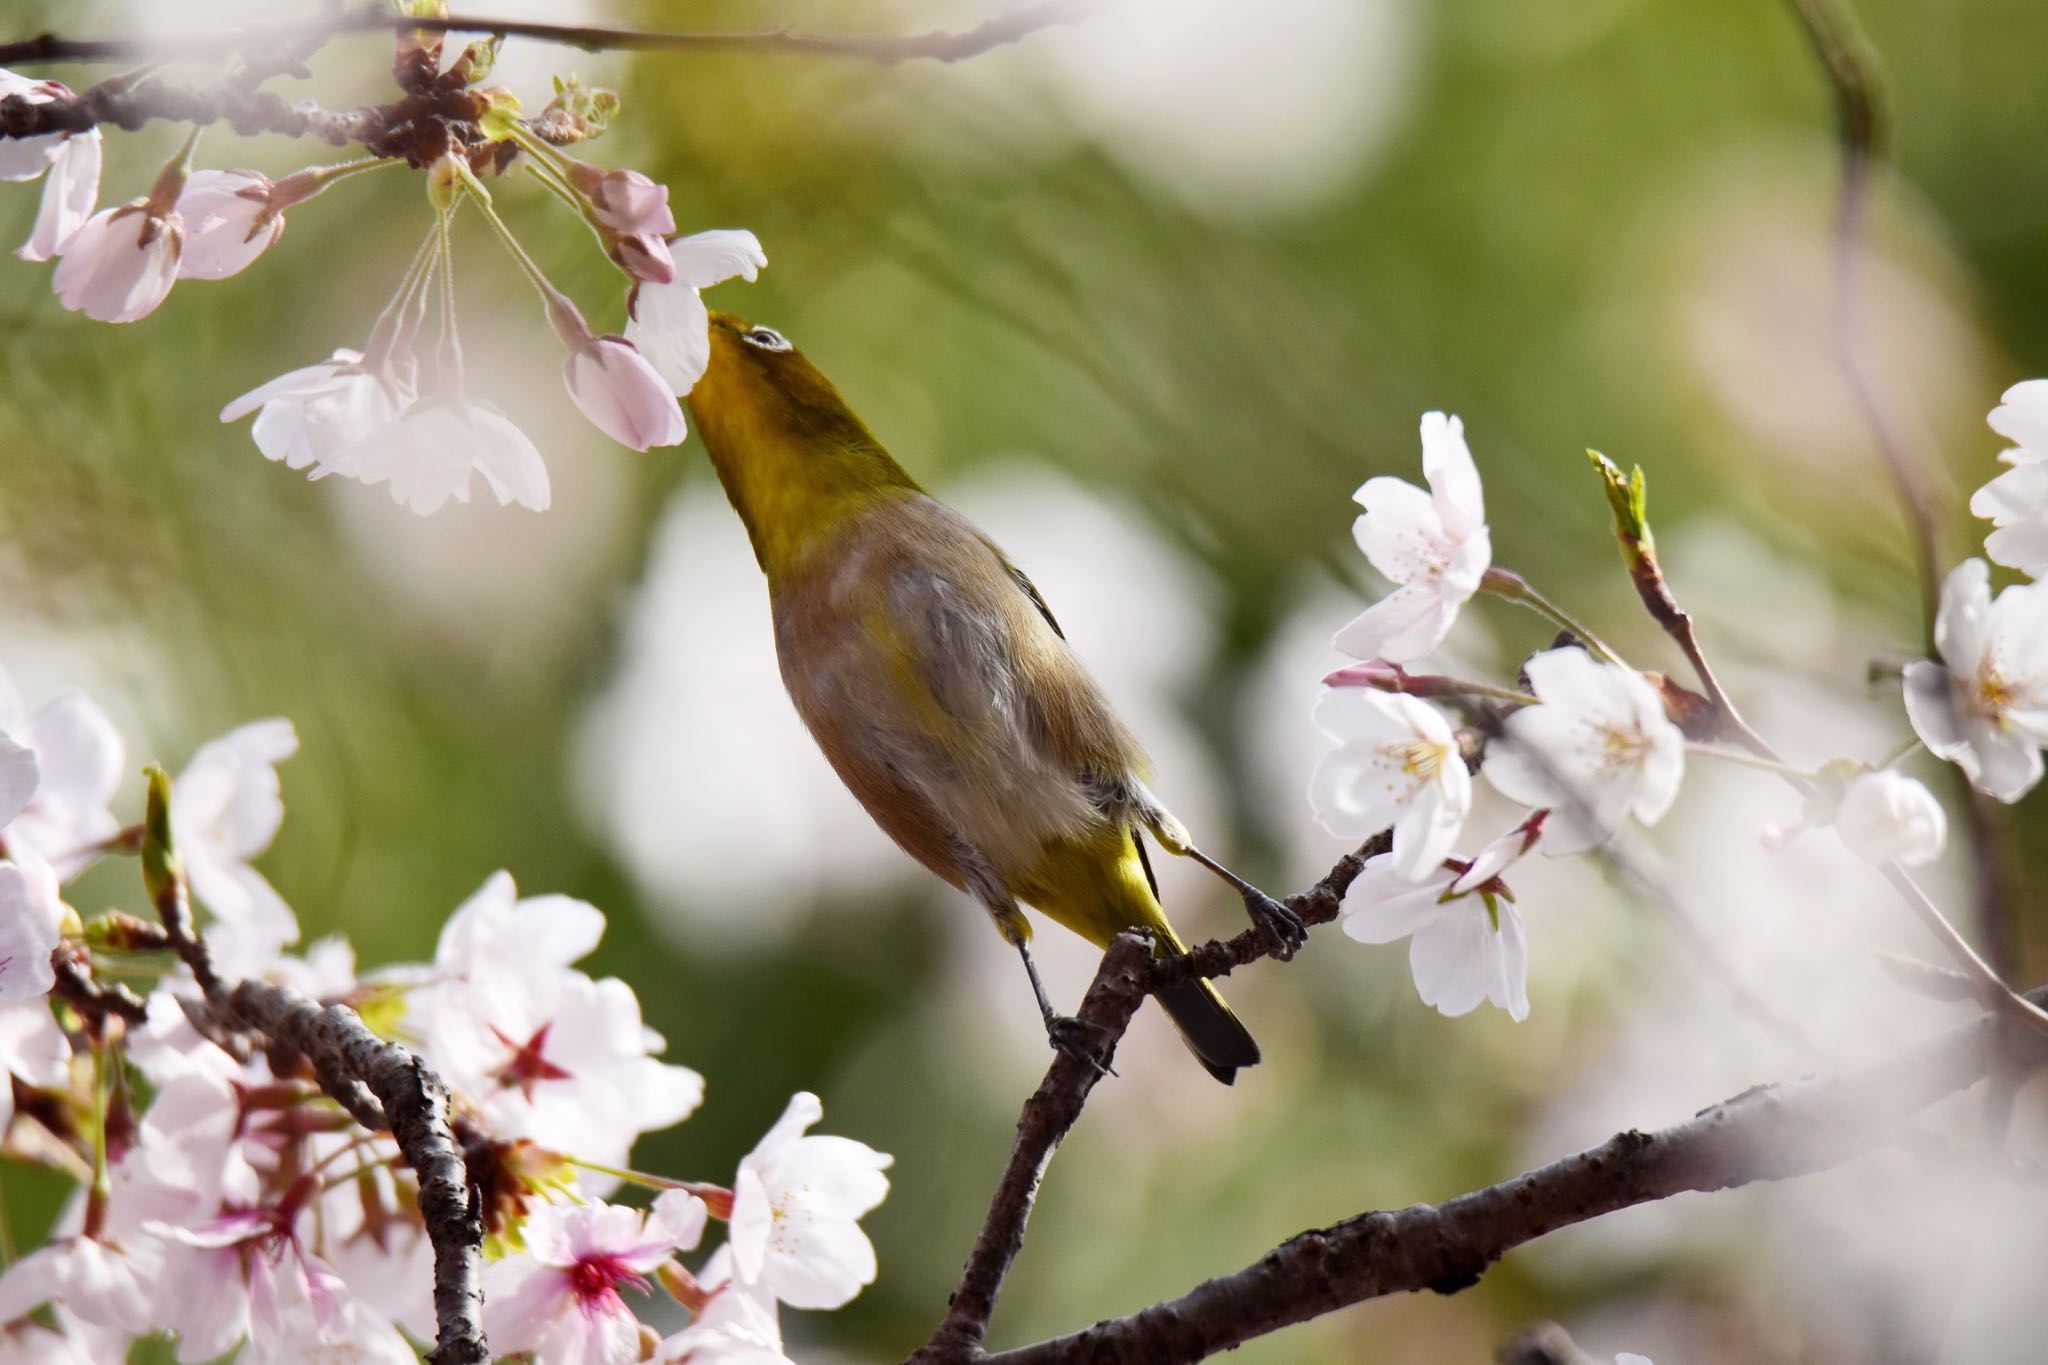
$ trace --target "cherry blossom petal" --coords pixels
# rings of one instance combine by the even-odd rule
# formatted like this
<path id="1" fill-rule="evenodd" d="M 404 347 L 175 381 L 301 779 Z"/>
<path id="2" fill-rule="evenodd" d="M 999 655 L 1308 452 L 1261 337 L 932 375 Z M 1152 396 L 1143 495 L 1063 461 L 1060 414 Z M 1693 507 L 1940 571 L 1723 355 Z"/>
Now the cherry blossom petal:
<path id="1" fill-rule="evenodd" d="M 1424 475 L 1430 486 L 1432 506 L 1446 535 L 1455 541 L 1463 540 L 1483 530 L 1485 519 L 1482 484 L 1465 439 L 1460 418 L 1433 411 L 1423 414 L 1420 429 Z"/>
<path id="2" fill-rule="evenodd" d="M 52 279 L 54 288 L 64 306 L 101 322 L 123 323 L 139 320 L 160 305 L 176 280 L 182 240 L 181 228 L 175 213 L 160 219 L 152 215 L 138 202 L 97 212 L 64 243 L 62 257 Z"/>
<path id="3" fill-rule="evenodd" d="M 71 239 L 93 215 L 97 201 L 102 160 L 102 141 L 98 128 L 64 138 L 52 161 L 30 238 L 15 252 L 20 258 L 33 261 L 49 260 L 65 251 Z"/>

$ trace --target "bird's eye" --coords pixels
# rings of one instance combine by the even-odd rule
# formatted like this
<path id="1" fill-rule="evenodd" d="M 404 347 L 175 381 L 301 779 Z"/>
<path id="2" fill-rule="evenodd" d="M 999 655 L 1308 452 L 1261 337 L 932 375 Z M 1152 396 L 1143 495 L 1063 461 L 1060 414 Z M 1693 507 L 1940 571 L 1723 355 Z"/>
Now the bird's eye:
<path id="1" fill-rule="evenodd" d="M 742 333 L 743 340 L 756 348 L 772 352 L 786 352 L 792 349 L 791 343 L 777 331 L 764 326 L 756 326 Z"/>

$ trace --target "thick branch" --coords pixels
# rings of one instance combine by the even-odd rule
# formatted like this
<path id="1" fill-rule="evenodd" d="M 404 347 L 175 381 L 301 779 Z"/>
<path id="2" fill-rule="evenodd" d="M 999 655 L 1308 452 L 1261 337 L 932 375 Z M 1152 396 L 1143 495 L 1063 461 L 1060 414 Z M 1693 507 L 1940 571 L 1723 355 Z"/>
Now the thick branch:
<path id="1" fill-rule="evenodd" d="M 1013 1149 L 944 1321 L 913 1359 L 923 1365 L 977 1358 L 1006 1272 L 1022 1248 L 1025 1229 L 1042 1176 L 1060 1142 L 1075 1123 L 1101 1072 L 1081 1058 L 1060 1052 L 1022 1112 Z M 1228 940 L 1213 941 L 1173 959 L 1154 959 L 1150 941 L 1131 932 L 1114 939 L 1077 1015 L 1100 1036 L 1097 1057 L 1105 1068 L 1113 1059 L 1114 1050 L 1146 995 L 1193 977 L 1216 977 L 1271 953 L 1271 939 L 1255 928 Z M 1316 886 L 1286 901 L 1306 925 L 1326 923 L 1336 917 L 1343 893 L 1362 867 L 1364 858 L 1386 849 L 1384 834 L 1343 860 Z"/>
<path id="2" fill-rule="evenodd" d="M 466 1166 L 449 1124 L 447 1087 L 414 1053 L 375 1036 L 352 1010 L 343 1005 L 321 1005 L 289 989 L 246 980 L 226 994 L 225 1009 L 234 1022 L 297 1050 L 312 1062 L 324 1090 L 343 1104 L 357 1121 L 373 1131 L 389 1129 L 419 1182 L 419 1206 L 435 1256 L 435 1298 L 439 1343 L 429 1358 L 436 1365 L 482 1365 L 491 1359 L 482 1328 L 481 1250 L 483 1226 L 470 1189 Z"/>
<path id="3" fill-rule="evenodd" d="M 1842 1078 L 1756 1088 L 1657 1133 L 1625 1132 L 1592 1149 L 1442 1204 L 1363 1214 L 1321 1230 L 1299 1234 L 1240 1271 L 1206 1282 L 1187 1294 L 1074 1334 L 982 1358 L 992 1365 L 1161 1365 L 1196 1361 L 1272 1331 L 1372 1298 L 1428 1288 L 1446 1294 L 1467 1287 L 1507 1251 L 1549 1232 L 1617 1210 L 1691 1191 L 1711 1192 L 1830 1168 L 1885 1141 L 1890 1128 L 1905 1116 L 1978 1080 L 2001 1064 L 1999 1024 L 1988 1016 L 1952 1030 L 1901 1059 Z M 2013 1034 L 2027 1060 L 2038 1063 L 2048 1052 L 2040 1039 Z"/>
<path id="4" fill-rule="evenodd" d="M 809 33 L 783 29 L 752 32 L 670 32 L 564 24 L 463 15 L 429 19 L 399 18 L 383 8 L 369 8 L 301 24 L 266 24 L 217 35 L 176 40 L 72 39 L 49 33 L 0 45 L 0 66 L 12 67 L 57 61 L 128 62 L 226 56 L 313 37 L 417 31 L 530 38 L 590 50 L 677 50 L 795 52 L 844 56 L 886 64 L 922 59 L 953 63 L 1017 41 L 1043 28 L 1079 22 L 1097 10 L 1105 0 L 1038 0 L 968 29 L 907 35 Z"/>

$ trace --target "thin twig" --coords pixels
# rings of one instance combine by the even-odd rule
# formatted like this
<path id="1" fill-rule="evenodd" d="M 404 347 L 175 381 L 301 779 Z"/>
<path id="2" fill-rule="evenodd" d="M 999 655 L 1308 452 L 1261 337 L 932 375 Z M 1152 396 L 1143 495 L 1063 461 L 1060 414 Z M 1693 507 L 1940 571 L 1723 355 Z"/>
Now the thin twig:
<path id="1" fill-rule="evenodd" d="M 1914 539 L 1926 643 L 1932 653 L 1943 559 L 1934 505 L 1903 438 L 1890 419 L 1865 368 L 1857 345 L 1864 245 L 1863 230 L 1871 172 L 1886 146 L 1887 121 L 1875 59 L 1858 37 L 1849 11 L 1834 0 L 1788 0 L 1826 80 L 1835 112 L 1840 169 L 1834 241 L 1835 281 L 1832 340 L 1837 364 L 1881 456 Z M 2014 925 L 2001 847 L 1999 818 L 1988 801 L 1966 785 L 1962 805 L 1973 855 L 1977 934 L 1991 963 L 2002 973 L 2015 962 Z"/>
<path id="2" fill-rule="evenodd" d="M 745 32 L 672 32 L 461 15 L 438 18 L 404 18 L 376 6 L 300 23 L 255 25 L 219 34 L 176 39 L 76 39 L 48 33 L 0 45 L 0 66 L 14 67 L 59 61 L 112 62 L 218 57 L 316 37 L 328 38 L 352 34 L 417 32 L 496 35 L 527 38 L 595 51 L 618 50 L 785 52 L 846 56 L 888 65 L 916 59 L 953 63 L 1020 40 L 1042 29 L 1083 21 L 1111 0 L 1039 0 L 966 29 L 905 35 L 816 33 L 785 29 Z"/>
<path id="3" fill-rule="evenodd" d="M 1507 1251 L 1565 1226 L 1689 1191 L 1717 1191 L 1824 1170 L 1888 1142 L 1900 1120 L 2008 1063 L 1997 1018 L 1983 1017 L 1949 1031 L 1898 1059 L 1839 1078 L 1757 1087 L 1659 1132 L 1627 1131 L 1577 1155 L 1437 1205 L 1363 1214 L 1318 1231 L 1302 1233 L 1235 1273 L 1205 1282 L 1184 1295 L 1063 1337 L 978 1358 L 990 1365 L 1166 1365 L 1196 1361 L 1273 1331 L 1372 1298 L 1427 1289 L 1450 1294 L 1470 1286 Z M 2035 1066 L 2048 1059 L 2048 1043 L 2028 1038 L 2023 1060 Z"/>

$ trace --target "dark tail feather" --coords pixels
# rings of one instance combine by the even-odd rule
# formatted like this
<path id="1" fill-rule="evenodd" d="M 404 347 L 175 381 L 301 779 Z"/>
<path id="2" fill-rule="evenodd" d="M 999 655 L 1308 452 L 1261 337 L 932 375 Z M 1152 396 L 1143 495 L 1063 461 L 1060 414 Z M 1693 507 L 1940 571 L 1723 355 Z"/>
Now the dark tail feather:
<path id="1" fill-rule="evenodd" d="M 1205 1069 L 1224 1085 L 1233 1083 L 1237 1068 L 1257 1064 L 1261 1059 L 1257 1043 L 1208 980 L 1181 983 L 1159 993 L 1157 999 L 1178 1028 L 1186 1045 Z"/>
<path id="2" fill-rule="evenodd" d="M 1238 1068 L 1257 1064 L 1262 1059 L 1256 1042 L 1210 981 L 1204 979 L 1178 985 L 1158 993 L 1157 997 L 1196 1059 L 1216 1080 L 1232 1085 Z M 1158 883 L 1142 838 L 1134 828 L 1130 836 L 1156 904 L 1159 899 Z M 1169 927 L 1166 932 L 1177 948 L 1178 942 Z"/>

